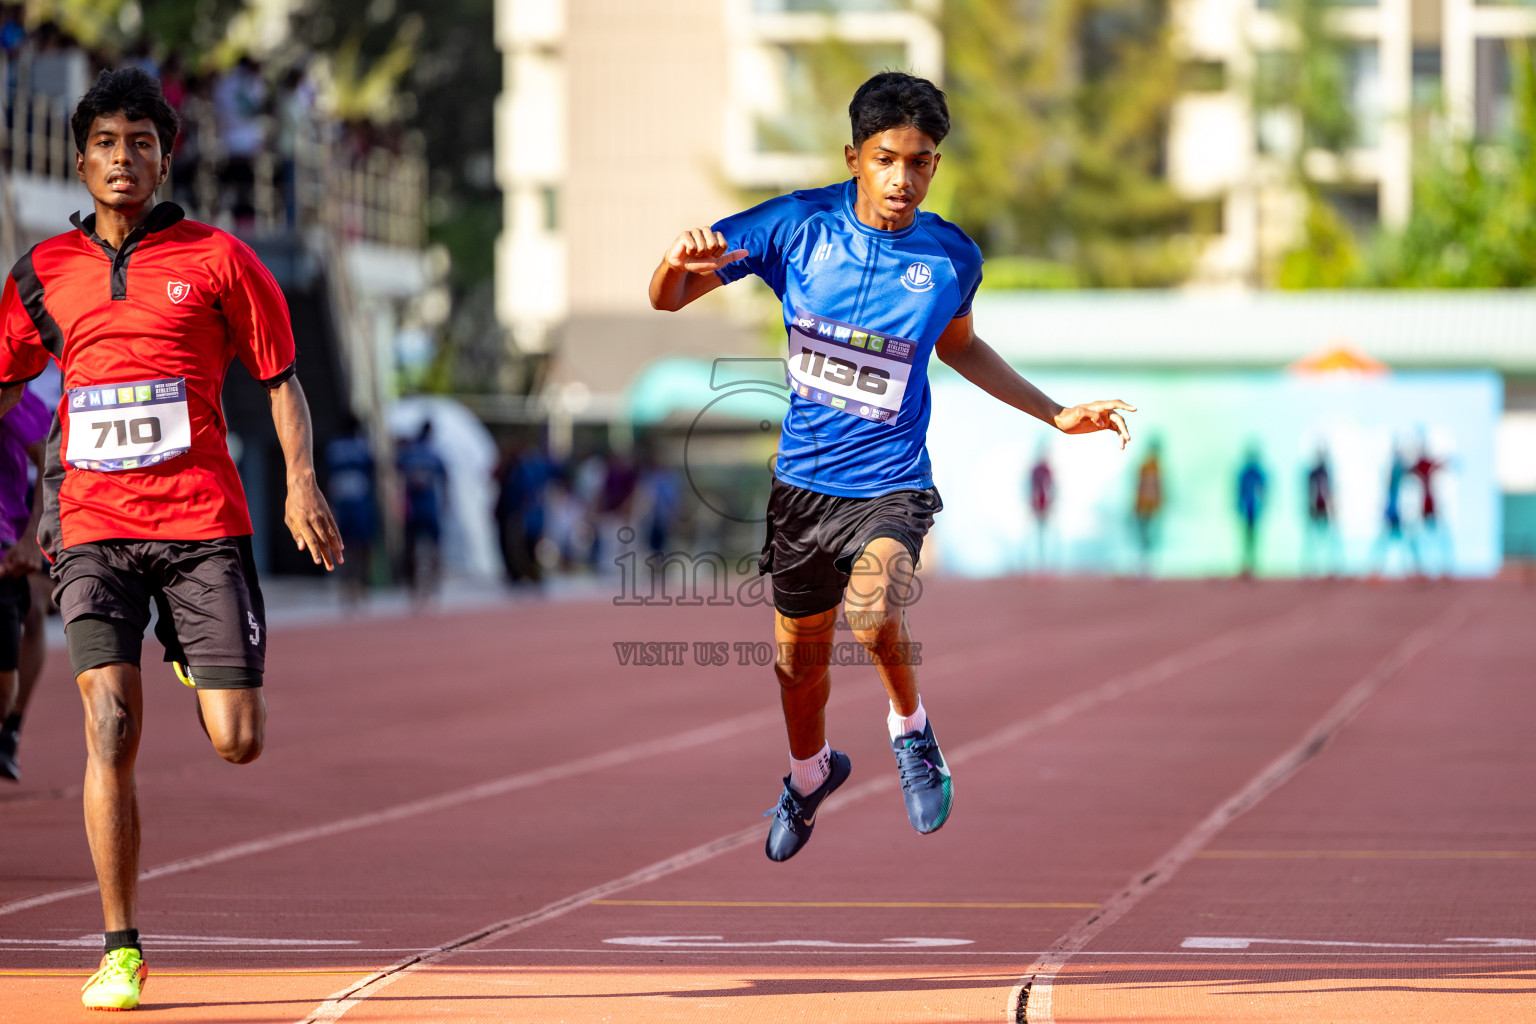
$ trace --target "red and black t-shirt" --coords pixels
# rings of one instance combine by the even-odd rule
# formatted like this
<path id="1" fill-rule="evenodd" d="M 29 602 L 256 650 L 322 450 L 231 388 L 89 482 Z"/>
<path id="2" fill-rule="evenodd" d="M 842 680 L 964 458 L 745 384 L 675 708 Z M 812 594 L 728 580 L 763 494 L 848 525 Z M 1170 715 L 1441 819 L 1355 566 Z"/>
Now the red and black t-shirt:
<path id="1" fill-rule="evenodd" d="M 62 367 L 65 392 L 50 442 L 43 541 L 50 554 L 81 543 L 114 538 L 195 540 L 250 534 L 251 526 L 242 486 L 228 451 L 220 396 L 226 373 L 235 355 L 267 387 L 276 387 L 294 373 L 295 349 L 286 301 L 277 283 L 248 246 L 226 232 L 187 219 L 175 203 L 159 203 L 116 251 L 94 232 L 94 217 L 72 218 L 77 229 L 40 243 L 16 263 L 0 297 L 0 387 L 35 378 L 52 355 Z M 76 458 L 77 452 L 161 430 L 134 401 L 149 402 L 184 401 L 180 430 L 189 432 L 188 443 L 168 455 L 103 463 Z M 70 412 L 96 414 L 107 425 L 71 444 L 71 422 L 86 424 Z M 98 402 L 114 403 L 121 392 L 123 406 L 98 409 Z"/>

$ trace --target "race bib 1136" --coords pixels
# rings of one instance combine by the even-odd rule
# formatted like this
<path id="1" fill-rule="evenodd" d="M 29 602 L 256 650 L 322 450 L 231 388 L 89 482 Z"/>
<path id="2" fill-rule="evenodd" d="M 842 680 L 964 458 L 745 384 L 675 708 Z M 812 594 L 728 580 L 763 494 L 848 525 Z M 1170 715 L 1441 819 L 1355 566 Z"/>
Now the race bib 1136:
<path id="1" fill-rule="evenodd" d="M 791 386 L 801 397 L 867 420 L 894 425 L 898 418 L 918 346 L 914 341 L 880 334 L 803 311 L 797 311 L 790 325 L 788 363 Z"/>
<path id="2" fill-rule="evenodd" d="M 73 388 L 66 391 L 69 438 L 64 460 L 75 469 L 110 472 L 150 467 L 187 452 L 191 445 L 191 429 L 185 378 L 161 379 Z"/>

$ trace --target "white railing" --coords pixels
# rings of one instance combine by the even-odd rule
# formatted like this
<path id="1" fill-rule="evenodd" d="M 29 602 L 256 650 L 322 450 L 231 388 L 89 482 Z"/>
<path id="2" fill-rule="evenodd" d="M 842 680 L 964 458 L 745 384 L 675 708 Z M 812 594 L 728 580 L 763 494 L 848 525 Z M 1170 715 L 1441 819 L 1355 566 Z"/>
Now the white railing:
<path id="1" fill-rule="evenodd" d="M 183 114 L 184 128 L 196 138 L 195 164 L 175 197 L 187 205 L 190 217 L 227 227 L 236 220 L 236 206 L 248 206 L 244 212 L 259 234 L 322 226 L 347 241 L 366 241 L 414 250 L 423 246 L 427 169 L 419 138 L 407 136 L 398 152 L 374 146 L 360 153 L 343 136 L 340 124 L 323 117 L 312 117 L 296 129 L 291 161 L 267 146 L 251 159 L 253 183 L 243 187 L 221 180 L 220 171 L 226 164 L 211 103 L 193 97 Z M 31 75 L 27 56 L 12 60 L 0 55 L 0 167 L 13 177 L 28 176 L 63 182 L 75 182 L 75 146 L 69 121 L 71 110 L 62 99 L 28 89 Z M 161 194 L 172 199 L 170 182 Z M 266 137 L 275 138 L 270 122 Z"/>

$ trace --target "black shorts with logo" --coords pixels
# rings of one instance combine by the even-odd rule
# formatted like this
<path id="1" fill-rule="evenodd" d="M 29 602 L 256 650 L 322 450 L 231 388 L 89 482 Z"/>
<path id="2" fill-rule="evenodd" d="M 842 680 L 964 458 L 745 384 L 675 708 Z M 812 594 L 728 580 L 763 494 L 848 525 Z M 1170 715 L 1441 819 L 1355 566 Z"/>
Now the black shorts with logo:
<path id="1" fill-rule="evenodd" d="M 772 574 L 775 608 L 786 617 L 800 618 L 828 611 L 840 603 L 857 559 L 867 545 L 878 537 L 890 537 L 904 544 L 916 565 L 925 536 L 943 505 L 936 488 L 899 490 L 872 498 L 841 497 L 796 487 L 774 478 L 768 504 L 767 534 L 759 561 L 759 572 Z"/>
<path id="2" fill-rule="evenodd" d="M 0 673 L 17 670 L 19 663 L 19 650 L 23 625 L 31 606 L 31 593 L 28 577 L 0 577 Z"/>
<path id="3" fill-rule="evenodd" d="M 262 685 L 266 640 L 265 610 L 248 536 L 191 541 L 107 540 L 74 545 L 64 550 L 52 567 L 54 595 L 63 619 L 73 671 L 77 674 L 110 663 L 140 664 L 143 637 L 153 601 L 159 616 L 154 633 L 165 649 L 165 660 L 187 664 L 199 689 L 244 688 Z"/>

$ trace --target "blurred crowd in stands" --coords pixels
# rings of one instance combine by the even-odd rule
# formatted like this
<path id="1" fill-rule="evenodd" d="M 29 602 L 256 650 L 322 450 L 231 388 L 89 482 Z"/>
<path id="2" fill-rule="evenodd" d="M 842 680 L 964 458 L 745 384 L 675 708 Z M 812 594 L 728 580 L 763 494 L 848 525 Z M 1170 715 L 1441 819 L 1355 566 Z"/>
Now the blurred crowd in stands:
<path id="1" fill-rule="evenodd" d="M 404 153 L 412 144 L 402 124 L 380 125 L 366 119 L 346 120 L 324 117 L 319 109 L 320 93 L 311 56 L 302 54 L 283 63 L 262 64 L 247 54 L 227 68 L 215 68 L 178 51 L 163 52 L 142 41 L 121 52 L 86 48 L 50 20 L 27 28 L 21 5 L 0 5 L 0 52 L 5 62 L 4 74 L 10 135 L 36 129 L 33 103 L 42 98 L 64 118 L 103 68 L 134 66 L 159 77 L 167 99 L 180 115 L 181 129 L 172 155 L 171 198 L 193 212 L 228 211 L 239 225 L 256 219 L 293 226 L 298 222 L 303 150 L 307 145 L 334 169 L 362 169 L 370 159 Z M 12 169 L 39 172 L 39 154 L 30 154 L 18 164 L 11 156 Z M 352 235 L 362 235 L 361 215 L 349 218 Z"/>
<path id="2" fill-rule="evenodd" d="M 552 575 L 604 575 L 614 572 L 615 560 L 627 551 L 637 552 L 640 558 L 669 552 L 686 514 L 681 471 L 664 464 L 643 444 L 636 455 L 596 448 L 563 460 L 552 457 L 543 444 L 516 440 L 504 444 L 494 474 L 494 506 L 482 511 L 493 519 L 506 583 L 513 586 L 537 585 Z M 343 596 L 350 604 L 361 600 L 368 587 L 372 552 L 380 538 L 378 511 L 387 505 L 394 506 L 403 529 L 401 563 L 402 578 L 416 598 L 425 603 L 441 585 L 444 566 L 442 551 L 445 527 L 450 517 L 450 473 L 429 420 L 414 435 L 394 438 L 398 500 L 381 500 L 377 468 L 362 426 L 353 420 L 352 427 L 327 445 L 328 493 L 347 549 Z"/>

